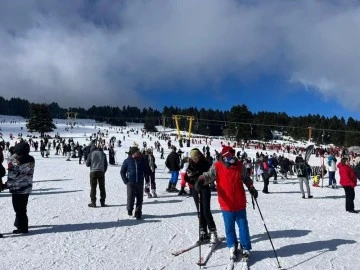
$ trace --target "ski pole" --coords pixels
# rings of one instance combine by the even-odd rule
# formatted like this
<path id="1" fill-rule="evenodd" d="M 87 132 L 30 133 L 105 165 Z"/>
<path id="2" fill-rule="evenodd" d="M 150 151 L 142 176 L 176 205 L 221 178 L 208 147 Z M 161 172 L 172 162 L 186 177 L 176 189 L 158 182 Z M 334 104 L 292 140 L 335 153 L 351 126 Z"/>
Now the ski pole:
<path id="1" fill-rule="evenodd" d="M 199 188 L 198 193 L 198 212 L 199 228 L 199 241 L 201 241 L 201 215 L 200 211 L 201 207 L 201 191 Z M 201 262 L 201 243 L 199 243 L 199 262 Z M 199 269 L 201 269 L 201 264 L 199 264 Z M 194 190 L 195 192 L 195 187 Z"/>
<path id="2" fill-rule="evenodd" d="M 275 249 L 271 238 L 268 230 L 266 226 L 265 221 L 262 214 L 258 204 L 257 199 L 252 196 L 253 200 L 254 199 L 260 214 L 262 220 L 269 239 L 273 250 L 278 264 L 278 268 L 281 269 L 281 266 Z"/>

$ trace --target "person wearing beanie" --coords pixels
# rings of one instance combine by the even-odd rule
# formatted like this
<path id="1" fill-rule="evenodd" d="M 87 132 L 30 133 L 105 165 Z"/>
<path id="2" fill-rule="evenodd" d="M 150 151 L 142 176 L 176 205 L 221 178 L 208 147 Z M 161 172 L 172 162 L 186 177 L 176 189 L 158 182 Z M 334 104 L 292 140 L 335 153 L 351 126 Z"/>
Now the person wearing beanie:
<path id="1" fill-rule="evenodd" d="M 256 199 L 259 194 L 253 185 L 253 182 L 248 173 L 243 163 L 236 158 L 234 148 L 227 146 L 223 146 L 221 153 L 221 159 L 213 164 L 210 168 L 208 172 L 204 172 L 198 179 L 205 184 L 215 181 L 217 185 L 218 201 L 222 212 L 225 228 L 227 246 L 230 251 L 230 258 L 235 259 L 239 248 L 238 245 L 239 241 L 243 251 L 243 256 L 247 257 L 250 255 L 251 245 L 246 209 L 246 196 L 244 187 L 244 183 L 248 189 L 250 194 Z M 235 223 L 238 226 L 240 234 L 238 240 L 236 234 Z"/>
<path id="2" fill-rule="evenodd" d="M 166 166 L 169 170 L 171 174 L 171 176 L 169 180 L 168 188 L 165 190 L 168 192 L 179 192 L 179 191 L 176 187 L 177 182 L 178 180 L 180 168 L 180 158 L 177 152 L 176 153 L 176 148 L 175 146 L 171 146 L 172 151 L 170 153 L 167 157 L 165 163 Z"/>
<path id="3" fill-rule="evenodd" d="M 205 242 L 210 240 L 211 243 L 215 243 L 217 240 L 217 231 L 216 227 L 211 211 L 211 192 L 209 184 L 205 185 L 200 185 L 203 183 L 198 181 L 199 176 L 203 173 L 208 171 L 211 165 L 206 159 L 202 152 L 199 149 L 195 148 L 190 151 L 190 157 L 188 167 L 185 174 L 185 181 L 189 183 L 191 193 L 193 197 L 198 214 L 199 220 L 199 233 L 200 231 L 199 240 L 201 242 Z M 210 234 L 209 236 L 208 231 Z"/>
<path id="4" fill-rule="evenodd" d="M 24 142 L 20 142 L 14 146 L 14 154 L 10 158 L 8 165 L 8 176 L 7 181 L 5 185 L 9 190 L 12 196 L 12 200 L 13 208 L 15 212 L 16 216 L 14 225 L 17 228 L 12 232 L 16 234 L 28 233 L 28 223 L 27 208 L 28 200 L 29 196 L 32 191 L 33 181 L 33 177 L 35 165 L 35 161 L 33 156 L 29 155 L 30 147 L 28 143 Z"/>
<path id="5" fill-rule="evenodd" d="M 342 158 L 340 163 L 337 166 L 339 170 L 340 179 L 340 183 L 344 189 L 345 193 L 346 204 L 345 205 L 346 211 L 350 213 L 357 213 L 359 212 L 354 209 L 355 189 L 355 188 L 357 184 L 357 178 L 353 170 L 350 166 L 350 162 L 348 158 Z"/>

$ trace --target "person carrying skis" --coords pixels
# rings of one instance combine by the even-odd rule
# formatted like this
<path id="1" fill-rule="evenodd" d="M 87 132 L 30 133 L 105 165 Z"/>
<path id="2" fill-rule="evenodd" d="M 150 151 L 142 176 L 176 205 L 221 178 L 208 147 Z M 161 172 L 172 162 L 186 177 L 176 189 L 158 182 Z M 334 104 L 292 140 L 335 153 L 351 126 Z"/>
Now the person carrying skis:
<path id="1" fill-rule="evenodd" d="M 198 179 L 201 174 L 208 171 L 211 165 L 206 159 L 203 153 L 199 149 L 195 148 L 190 151 L 190 157 L 188 167 L 184 177 L 185 181 L 189 183 L 190 191 L 193 197 L 199 216 L 199 231 L 200 233 L 199 238 L 199 242 L 205 242 L 210 240 L 211 243 L 216 243 L 217 239 L 217 231 L 215 223 L 210 209 L 211 203 L 211 192 L 209 184 L 205 185 L 199 184 Z M 210 235 L 207 234 L 209 229 Z"/>
<path id="2" fill-rule="evenodd" d="M 246 196 L 244 187 L 244 183 L 254 198 L 258 198 L 258 193 L 253 185 L 253 181 L 249 176 L 245 167 L 235 156 L 235 152 L 233 148 L 229 146 L 224 146 L 221 153 L 221 160 L 214 163 L 207 173 L 205 172 L 199 177 L 199 181 L 203 181 L 204 185 L 216 180 L 217 185 L 218 201 L 222 212 L 225 228 L 227 246 L 230 251 L 230 258 L 235 259 L 238 252 L 238 242 L 235 227 L 235 222 L 237 225 L 240 233 L 239 237 L 240 245 L 242 249 L 243 256 L 248 257 L 252 248 L 251 243 L 246 211 Z"/>

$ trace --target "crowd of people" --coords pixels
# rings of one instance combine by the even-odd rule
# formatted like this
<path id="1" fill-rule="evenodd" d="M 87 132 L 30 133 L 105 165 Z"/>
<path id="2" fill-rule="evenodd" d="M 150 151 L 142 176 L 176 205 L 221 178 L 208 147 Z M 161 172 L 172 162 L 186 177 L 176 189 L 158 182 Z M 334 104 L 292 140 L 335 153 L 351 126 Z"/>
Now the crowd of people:
<path id="1" fill-rule="evenodd" d="M 154 151 L 158 151 L 170 175 L 166 191 L 171 193 L 175 192 L 179 195 L 192 195 L 199 220 L 199 241 L 214 243 L 218 241 L 217 226 L 212 215 L 211 207 L 211 200 L 212 190 L 216 191 L 223 219 L 226 237 L 226 242 L 230 252 L 230 257 L 234 259 L 241 250 L 244 256 L 249 256 L 251 248 L 250 234 L 247 219 L 245 187 L 253 198 L 257 200 L 258 194 L 253 181 L 263 181 L 263 194 L 269 194 L 270 178 L 273 178 L 273 184 L 278 184 L 278 176 L 287 179 L 288 175 L 296 175 L 299 181 L 300 191 L 302 198 L 312 199 L 310 181 L 312 174 L 311 167 L 305 157 L 305 149 L 296 149 L 297 156 L 293 161 L 281 154 L 275 154 L 283 148 L 276 147 L 277 151 L 271 155 L 260 152 L 256 152 L 256 159 L 251 160 L 247 155 L 244 147 L 241 151 L 236 152 L 235 148 L 236 144 L 223 144 L 212 156 L 207 138 L 202 148 L 193 148 L 188 152 L 183 152 L 171 143 L 171 138 L 162 133 L 153 133 L 159 140 L 154 141 L 154 147 L 150 146 L 143 142 L 141 150 L 138 143 L 134 142 L 127 152 L 127 158 L 123 160 L 120 170 L 121 179 L 126 186 L 127 198 L 127 214 L 141 220 L 144 194 L 150 199 L 158 196 L 156 188 L 156 173 L 157 166 Z M 100 192 L 99 202 L 101 207 L 106 207 L 106 199 L 105 176 L 109 165 L 116 165 L 115 142 L 119 148 L 122 142 L 113 137 L 107 140 L 107 132 L 99 131 L 90 136 L 88 145 L 75 142 L 71 137 L 67 140 L 58 136 L 54 139 L 46 137 L 39 140 L 30 137 L 27 141 L 22 138 L 13 146 L 3 140 L 0 146 L 0 164 L 4 161 L 3 149 L 8 152 L 8 175 L 5 183 L 1 182 L 1 189 L 9 189 L 12 195 L 12 202 L 15 213 L 14 233 L 22 234 L 28 232 L 27 204 L 32 187 L 35 159 L 29 154 L 32 147 L 37 152 L 39 142 L 41 157 L 46 158 L 50 156 L 50 149 L 55 149 L 55 155 L 63 155 L 68 161 L 72 158 L 78 158 L 80 164 L 86 164 L 90 171 L 90 198 L 89 207 L 95 208 L 97 204 L 97 185 Z M 354 207 L 355 187 L 360 176 L 360 157 L 355 158 L 355 167 L 351 166 L 349 156 L 342 154 L 339 163 L 336 157 L 340 152 L 332 152 L 328 152 L 326 166 L 329 173 L 329 187 L 336 188 L 338 184 L 334 173 L 339 169 L 340 183 L 345 192 L 345 210 L 350 213 L 358 213 Z M 164 150 L 161 146 L 160 139 L 167 142 L 170 153 L 164 158 Z M 146 131 L 140 130 L 142 137 L 152 138 Z M 5 168 L 0 168 L 0 177 L 5 175 Z M 258 147 L 266 152 L 266 144 Z M 239 227 L 239 235 L 236 234 L 235 225 Z M 179 176 L 181 180 L 179 190 L 177 186 Z M 124 128 L 121 133 L 125 132 L 129 134 Z M 108 156 L 104 153 L 108 149 Z M 122 139 L 126 139 L 125 134 Z M 304 188 L 305 183 L 306 195 Z"/>

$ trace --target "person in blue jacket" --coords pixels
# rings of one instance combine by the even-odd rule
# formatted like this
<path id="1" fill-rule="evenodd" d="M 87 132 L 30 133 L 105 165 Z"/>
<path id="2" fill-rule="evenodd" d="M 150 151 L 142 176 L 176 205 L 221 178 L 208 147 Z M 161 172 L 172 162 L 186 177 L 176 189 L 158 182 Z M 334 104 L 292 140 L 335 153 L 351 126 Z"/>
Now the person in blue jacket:
<path id="1" fill-rule="evenodd" d="M 132 217 L 135 201 L 136 198 L 136 204 L 134 217 L 137 219 L 142 219 L 142 208 L 144 188 L 144 176 L 148 170 L 148 165 L 146 161 L 143 157 L 138 147 L 131 147 L 128 154 L 129 154 L 128 158 L 124 160 L 120 171 L 121 177 L 123 181 L 127 186 L 127 207 L 128 215 Z"/>

